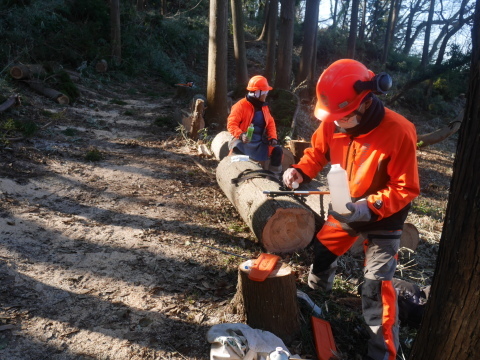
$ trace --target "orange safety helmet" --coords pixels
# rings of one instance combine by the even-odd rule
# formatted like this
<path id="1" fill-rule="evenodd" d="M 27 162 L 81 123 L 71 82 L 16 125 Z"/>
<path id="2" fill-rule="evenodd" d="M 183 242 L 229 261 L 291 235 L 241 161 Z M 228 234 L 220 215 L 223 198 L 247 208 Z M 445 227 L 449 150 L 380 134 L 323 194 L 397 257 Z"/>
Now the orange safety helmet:
<path id="1" fill-rule="evenodd" d="M 349 59 L 341 59 L 331 64 L 321 75 L 317 83 L 316 90 L 317 100 L 314 113 L 315 117 L 322 121 L 331 122 L 340 119 L 356 110 L 360 105 L 367 94 L 374 90 L 370 88 L 358 88 L 355 83 L 369 82 L 375 77 L 374 73 L 366 68 L 363 64 L 355 60 Z"/>
<path id="2" fill-rule="evenodd" d="M 259 90 L 264 91 L 268 91 L 273 89 L 268 83 L 267 79 L 264 76 L 258 75 L 252 77 L 249 81 L 246 89 L 249 91 L 255 91 Z"/>

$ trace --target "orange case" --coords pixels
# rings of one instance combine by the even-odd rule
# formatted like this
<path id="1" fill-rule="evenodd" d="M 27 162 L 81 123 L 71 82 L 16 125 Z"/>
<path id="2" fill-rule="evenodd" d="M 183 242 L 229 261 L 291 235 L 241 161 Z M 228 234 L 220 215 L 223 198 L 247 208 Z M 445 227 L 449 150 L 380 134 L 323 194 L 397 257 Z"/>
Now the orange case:
<path id="1" fill-rule="evenodd" d="M 333 353 L 337 351 L 332 332 L 331 327 L 329 322 L 312 316 L 311 320 L 314 338 L 317 355 L 319 360 L 329 360 L 335 355 Z"/>
<path id="2" fill-rule="evenodd" d="M 262 253 L 255 261 L 254 265 L 252 267 L 248 277 L 254 281 L 264 281 L 273 270 L 275 268 L 276 264 L 280 258 L 279 256 L 271 254 Z"/>

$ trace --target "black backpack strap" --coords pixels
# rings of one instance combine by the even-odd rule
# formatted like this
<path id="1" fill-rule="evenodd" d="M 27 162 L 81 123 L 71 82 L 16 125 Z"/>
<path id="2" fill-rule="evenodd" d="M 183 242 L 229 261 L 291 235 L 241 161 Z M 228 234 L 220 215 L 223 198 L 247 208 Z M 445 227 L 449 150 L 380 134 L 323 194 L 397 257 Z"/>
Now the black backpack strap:
<path id="1" fill-rule="evenodd" d="M 236 185 L 246 180 L 252 179 L 255 178 L 265 178 L 276 182 L 282 185 L 283 185 L 280 181 L 275 175 L 274 173 L 268 170 L 257 170 L 247 169 L 242 172 L 235 178 L 231 179 L 231 182 Z"/>

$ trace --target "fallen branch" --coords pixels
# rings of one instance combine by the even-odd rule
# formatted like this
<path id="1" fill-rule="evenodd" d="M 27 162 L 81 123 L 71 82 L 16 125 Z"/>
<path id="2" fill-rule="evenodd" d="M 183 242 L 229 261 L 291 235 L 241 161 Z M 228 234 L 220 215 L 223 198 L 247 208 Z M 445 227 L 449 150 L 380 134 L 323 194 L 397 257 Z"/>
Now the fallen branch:
<path id="1" fill-rule="evenodd" d="M 21 105 L 20 95 L 12 95 L 2 104 L 0 106 L 0 112 L 2 112 L 8 109 L 14 105 L 18 106 Z"/>
<path id="2" fill-rule="evenodd" d="M 464 109 L 458 115 L 455 120 L 451 122 L 445 127 L 437 130 L 433 132 L 417 136 L 417 148 L 423 148 L 427 146 L 435 144 L 444 140 L 452 135 L 458 131 L 461 125 L 462 120 L 464 115 Z"/>

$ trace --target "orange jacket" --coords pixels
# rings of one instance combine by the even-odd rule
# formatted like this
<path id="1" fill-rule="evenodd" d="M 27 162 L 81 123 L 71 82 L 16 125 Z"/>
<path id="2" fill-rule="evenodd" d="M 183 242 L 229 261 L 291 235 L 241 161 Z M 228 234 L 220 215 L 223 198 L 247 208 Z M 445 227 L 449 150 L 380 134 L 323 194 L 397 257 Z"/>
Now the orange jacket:
<path id="1" fill-rule="evenodd" d="M 253 119 L 254 113 L 254 107 L 245 97 L 233 105 L 232 109 L 227 121 L 227 128 L 231 135 L 236 138 L 240 138 L 241 134 L 246 132 Z M 268 140 L 277 139 L 277 135 L 275 122 L 270 112 L 270 111 L 267 105 L 261 107 L 265 119 L 266 125 L 265 131 Z"/>
<path id="2" fill-rule="evenodd" d="M 416 153 L 416 131 L 414 125 L 402 116 L 385 107 L 385 116 L 378 126 L 369 132 L 354 138 L 345 133 L 335 133 L 336 124 L 322 122 L 312 137 L 312 147 L 305 150 L 304 155 L 294 167 L 299 169 L 310 178 L 314 178 L 328 162 L 341 165 L 347 171 L 351 195 L 355 200 L 366 197 L 371 211 L 378 216 L 377 220 L 388 217 L 405 208 L 420 192 Z"/>

